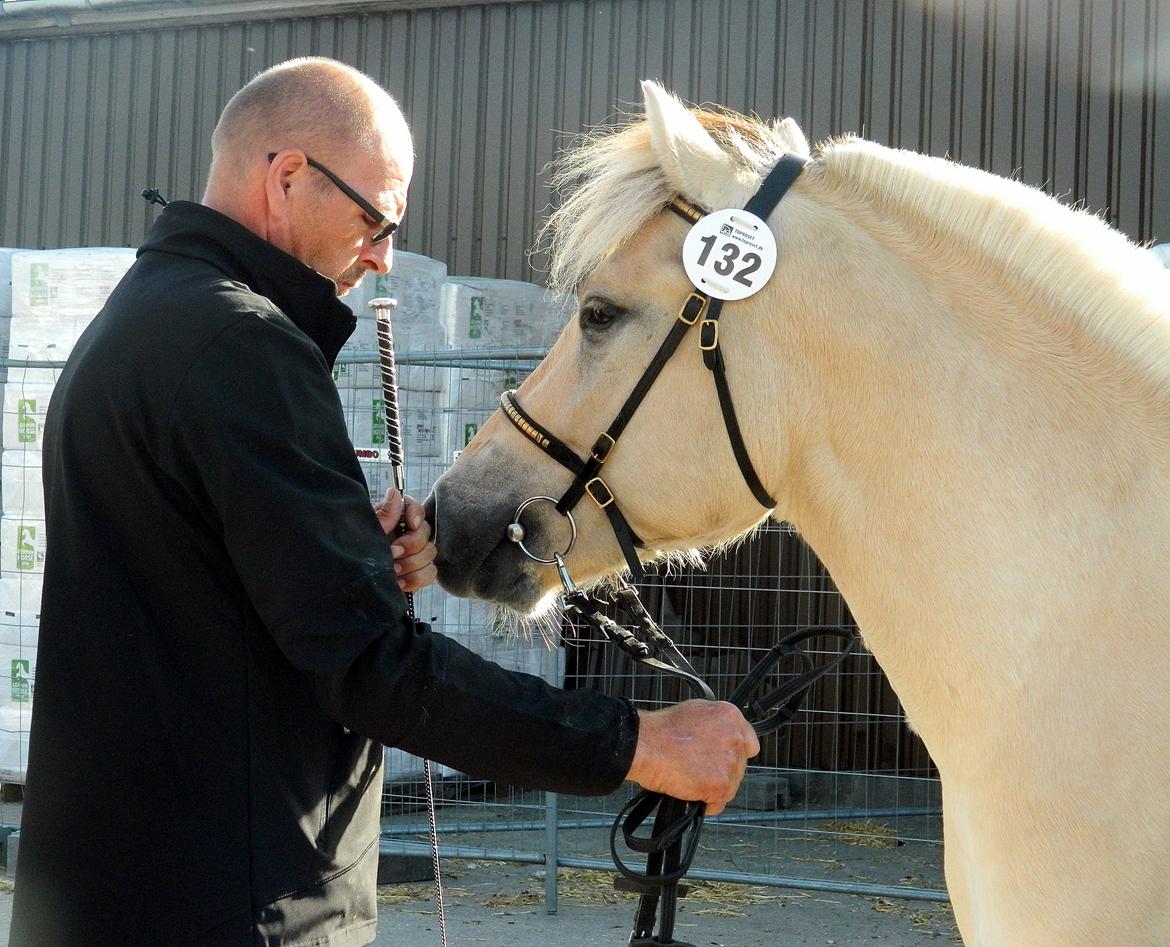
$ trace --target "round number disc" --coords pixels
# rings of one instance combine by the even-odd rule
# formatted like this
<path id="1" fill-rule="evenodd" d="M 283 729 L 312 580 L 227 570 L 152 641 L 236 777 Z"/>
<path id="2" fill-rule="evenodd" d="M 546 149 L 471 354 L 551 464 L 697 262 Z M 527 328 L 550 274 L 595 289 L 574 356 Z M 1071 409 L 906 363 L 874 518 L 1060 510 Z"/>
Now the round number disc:
<path id="1" fill-rule="evenodd" d="M 777 248 L 774 235 L 764 220 L 741 209 L 725 209 L 708 214 L 693 225 L 683 244 L 683 264 L 688 277 L 698 289 L 722 300 L 740 300 L 753 295 L 765 285 L 773 273 L 777 257 Z"/>

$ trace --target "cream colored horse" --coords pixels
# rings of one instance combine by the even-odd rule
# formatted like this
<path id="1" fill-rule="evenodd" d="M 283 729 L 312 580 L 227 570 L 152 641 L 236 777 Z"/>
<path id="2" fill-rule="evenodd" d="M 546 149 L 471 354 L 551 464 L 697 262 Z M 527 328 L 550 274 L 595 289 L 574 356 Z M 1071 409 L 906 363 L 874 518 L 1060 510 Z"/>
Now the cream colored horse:
<path id="1" fill-rule="evenodd" d="M 828 567 L 942 774 L 947 883 L 964 938 L 970 945 L 1168 945 L 1170 926 L 1170 279 L 1152 258 L 1103 223 L 1018 183 L 943 161 L 848 138 L 827 144 L 770 217 L 781 250 L 776 273 L 758 296 L 725 305 L 720 333 L 733 394 L 753 462 L 778 505 L 771 515 L 795 524 Z M 657 86 L 646 84 L 646 120 L 593 140 L 569 157 L 565 176 L 576 188 L 551 221 L 555 280 L 579 293 L 580 311 L 518 395 L 526 411 L 584 455 L 630 391 L 690 289 L 679 259 L 687 224 L 662 208 L 676 194 L 707 208 L 742 207 L 782 152 L 809 153 L 799 129 L 722 113 L 691 112 Z M 765 518 L 734 465 L 711 379 L 688 338 L 652 390 L 604 469 L 604 476 L 650 557 L 730 541 Z M 559 590 L 554 570 L 525 560 L 503 534 L 519 501 L 539 493 L 559 497 L 570 477 L 497 413 L 435 489 L 441 579 L 448 588 L 532 612 Z M 605 519 L 587 498 L 578 509 L 582 535 L 567 563 L 579 582 L 621 570 L 622 558 Z M 529 542 L 547 552 L 565 543 L 565 522 L 542 504 L 529 527 Z"/>

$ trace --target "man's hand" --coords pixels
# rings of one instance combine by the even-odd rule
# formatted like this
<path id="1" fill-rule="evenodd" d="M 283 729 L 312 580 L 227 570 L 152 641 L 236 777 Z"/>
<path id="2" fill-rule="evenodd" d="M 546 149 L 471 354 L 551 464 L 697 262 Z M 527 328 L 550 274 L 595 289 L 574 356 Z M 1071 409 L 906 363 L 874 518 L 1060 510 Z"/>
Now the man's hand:
<path id="1" fill-rule="evenodd" d="M 707 815 L 720 813 L 735 794 L 743 777 L 748 759 L 758 754 L 760 747 L 756 734 L 738 709 L 730 703 L 694 699 L 656 711 L 639 711 L 639 735 L 633 763 L 627 777 L 647 789 L 664 793 L 683 801 L 705 801 Z"/>
<path id="2" fill-rule="evenodd" d="M 407 495 L 405 515 L 407 530 L 401 537 L 397 536 L 397 529 L 402 516 L 403 505 L 401 496 L 396 489 L 390 487 L 382 501 L 374 505 L 374 510 L 384 531 L 391 539 L 391 550 L 395 563 L 395 570 L 400 588 L 405 592 L 415 592 L 434 581 L 438 575 L 434 561 L 438 552 L 435 545 L 429 541 L 431 530 L 430 524 L 426 521 L 423 506 Z"/>

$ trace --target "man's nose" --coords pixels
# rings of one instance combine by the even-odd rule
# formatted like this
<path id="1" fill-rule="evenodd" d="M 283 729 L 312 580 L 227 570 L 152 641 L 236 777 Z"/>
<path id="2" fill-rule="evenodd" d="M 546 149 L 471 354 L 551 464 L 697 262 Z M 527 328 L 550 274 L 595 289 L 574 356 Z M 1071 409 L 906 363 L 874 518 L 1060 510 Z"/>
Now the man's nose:
<path id="1" fill-rule="evenodd" d="M 392 266 L 393 254 L 393 240 L 391 236 L 376 244 L 367 243 L 362 256 L 362 262 L 368 265 L 369 269 L 379 275 L 384 275 L 389 272 Z"/>

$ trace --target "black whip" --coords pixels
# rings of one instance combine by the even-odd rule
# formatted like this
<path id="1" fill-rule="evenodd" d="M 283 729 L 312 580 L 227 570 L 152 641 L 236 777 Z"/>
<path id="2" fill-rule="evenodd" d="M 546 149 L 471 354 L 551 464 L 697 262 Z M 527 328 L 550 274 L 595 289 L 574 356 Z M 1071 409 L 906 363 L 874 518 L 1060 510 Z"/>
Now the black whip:
<path id="1" fill-rule="evenodd" d="M 383 409 L 386 432 L 386 452 L 388 456 L 395 487 L 403 499 L 403 515 L 397 526 L 397 535 L 402 536 L 407 530 L 405 515 L 405 460 L 399 408 L 394 344 L 390 314 L 397 305 L 397 299 L 380 297 L 370 301 L 368 305 L 375 313 L 383 399 Z M 406 592 L 408 615 L 412 620 L 416 618 L 412 593 Z"/>
<path id="2" fill-rule="evenodd" d="M 405 511 L 405 459 L 399 407 L 394 344 L 390 314 L 397 305 L 397 299 L 380 297 L 370 301 L 368 305 L 375 313 L 386 431 L 387 451 L 395 486 L 403 501 L 403 514 L 397 526 L 397 535 L 402 536 L 407 530 Z M 441 947 L 447 947 L 445 911 L 439 860 L 436 814 L 431 763 L 424 758 L 424 777 L 428 806 L 428 817 L 437 914 Z M 406 592 L 407 614 L 413 623 L 416 617 L 412 593 Z"/>

